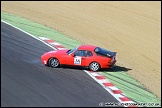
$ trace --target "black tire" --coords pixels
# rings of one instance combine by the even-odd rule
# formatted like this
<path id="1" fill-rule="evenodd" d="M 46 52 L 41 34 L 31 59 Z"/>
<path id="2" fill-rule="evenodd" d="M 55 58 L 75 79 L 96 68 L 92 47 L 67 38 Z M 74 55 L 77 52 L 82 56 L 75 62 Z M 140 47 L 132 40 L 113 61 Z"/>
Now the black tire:
<path id="1" fill-rule="evenodd" d="M 59 67 L 60 64 L 58 59 L 56 58 L 50 58 L 48 62 L 48 65 L 53 68 L 55 68 Z"/>
<path id="2" fill-rule="evenodd" d="M 100 67 L 99 63 L 95 62 L 91 62 L 93 63 L 90 63 L 89 68 L 91 71 L 97 71 L 101 68 Z"/>

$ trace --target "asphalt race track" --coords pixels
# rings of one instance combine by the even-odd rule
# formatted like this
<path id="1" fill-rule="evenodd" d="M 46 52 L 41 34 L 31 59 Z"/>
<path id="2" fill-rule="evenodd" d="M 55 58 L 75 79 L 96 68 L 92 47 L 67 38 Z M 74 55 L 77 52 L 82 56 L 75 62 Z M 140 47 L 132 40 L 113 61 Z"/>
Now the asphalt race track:
<path id="1" fill-rule="evenodd" d="M 41 55 L 46 52 L 52 50 L 50 47 L 20 31 L 6 24 L 1 22 L 1 107 L 20 107 L 18 106 L 26 107 L 24 106 L 31 107 L 72 107 L 86 107 L 93 106 L 98 107 L 100 102 L 119 102 L 103 88 L 82 70 L 77 69 L 63 68 L 54 68 L 46 67 L 41 63 L 40 58 Z"/>

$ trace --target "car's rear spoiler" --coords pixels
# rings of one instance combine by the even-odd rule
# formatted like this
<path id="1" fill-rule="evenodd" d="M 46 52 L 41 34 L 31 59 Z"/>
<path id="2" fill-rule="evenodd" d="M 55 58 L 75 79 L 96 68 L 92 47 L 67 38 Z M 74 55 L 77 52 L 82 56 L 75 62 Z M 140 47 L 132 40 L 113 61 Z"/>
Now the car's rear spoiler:
<path id="1" fill-rule="evenodd" d="M 114 57 L 115 56 L 117 52 L 110 52 L 106 55 L 109 57 Z"/>

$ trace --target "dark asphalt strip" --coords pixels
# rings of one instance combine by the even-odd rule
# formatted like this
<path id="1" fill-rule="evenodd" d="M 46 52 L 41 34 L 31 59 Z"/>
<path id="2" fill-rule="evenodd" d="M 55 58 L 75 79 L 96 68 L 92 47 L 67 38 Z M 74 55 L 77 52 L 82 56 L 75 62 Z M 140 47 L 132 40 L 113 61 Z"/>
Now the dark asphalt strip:
<path id="1" fill-rule="evenodd" d="M 50 107 L 48 106 L 57 107 L 76 107 L 86 107 L 91 106 L 98 107 L 100 102 L 119 102 L 104 89 L 82 70 L 77 69 L 61 68 L 54 68 L 46 67 L 41 63 L 40 58 L 41 55 L 46 52 L 53 49 L 37 40 L 18 30 L 6 24 L 1 22 L 1 107 L 13 107 L 26 106 L 30 107 L 34 106 L 39 107 Z"/>

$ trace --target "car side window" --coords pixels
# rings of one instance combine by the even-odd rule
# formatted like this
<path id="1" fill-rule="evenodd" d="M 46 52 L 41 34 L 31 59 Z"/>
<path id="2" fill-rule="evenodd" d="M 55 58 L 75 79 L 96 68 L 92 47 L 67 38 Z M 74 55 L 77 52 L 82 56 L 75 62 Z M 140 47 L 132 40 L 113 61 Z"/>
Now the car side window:
<path id="1" fill-rule="evenodd" d="M 92 52 L 90 51 L 86 51 L 86 55 L 87 57 L 92 56 L 93 56 Z"/>
<path id="2" fill-rule="evenodd" d="M 79 50 L 75 52 L 74 55 L 76 56 L 80 56 L 85 57 L 92 56 L 93 55 L 91 51 L 81 50 Z"/>
<path id="3" fill-rule="evenodd" d="M 75 52 L 74 55 L 77 56 L 86 56 L 86 51 L 84 50 L 79 50 Z"/>

